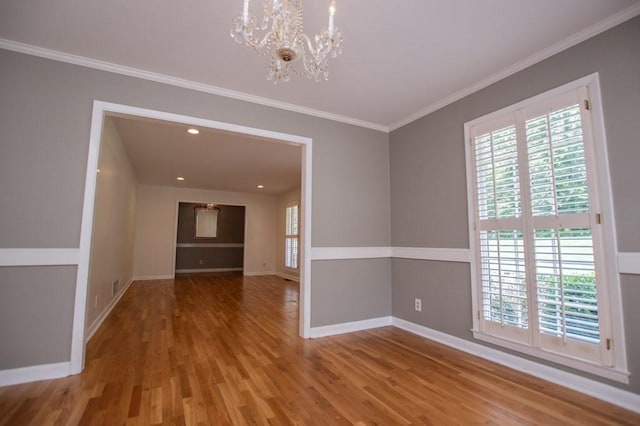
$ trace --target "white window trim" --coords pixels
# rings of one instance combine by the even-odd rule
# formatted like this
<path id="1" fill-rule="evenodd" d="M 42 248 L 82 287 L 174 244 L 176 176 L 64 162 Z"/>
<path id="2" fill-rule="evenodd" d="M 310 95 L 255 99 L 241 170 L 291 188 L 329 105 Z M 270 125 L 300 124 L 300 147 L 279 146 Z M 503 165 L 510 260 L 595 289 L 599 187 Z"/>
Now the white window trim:
<path id="1" fill-rule="evenodd" d="M 465 153 L 466 157 L 468 217 L 471 270 L 472 310 L 473 326 L 472 331 L 474 338 L 490 343 L 593 374 L 629 384 L 629 373 L 627 368 L 626 349 L 619 274 L 617 270 L 617 242 L 615 220 L 607 151 L 607 144 L 598 73 L 594 73 L 541 94 L 465 123 L 464 128 Z M 587 86 L 590 100 L 591 121 L 595 151 L 595 168 L 597 176 L 597 196 L 600 201 L 600 210 L 603 220 L 602 224 L 604 267 L 604 275 L 608 290 L 602 301 L 609 304 L 613 350 L 613 367 L 608 367 L 545 351 L 541 349 L 511 342 L 487 334 L 480 329 L 480 321 L 477 314 L 480 310 L 480 303 L 478 295 L 479 284 L 476 272 L 478 267 L 476 242 L 474 228 L 475 217 L 474 210 L 474 186 L 472 169 L 471 135 L 471 129 L 481 123 L 535 104 L 540 103 L 563 92 Z"/>

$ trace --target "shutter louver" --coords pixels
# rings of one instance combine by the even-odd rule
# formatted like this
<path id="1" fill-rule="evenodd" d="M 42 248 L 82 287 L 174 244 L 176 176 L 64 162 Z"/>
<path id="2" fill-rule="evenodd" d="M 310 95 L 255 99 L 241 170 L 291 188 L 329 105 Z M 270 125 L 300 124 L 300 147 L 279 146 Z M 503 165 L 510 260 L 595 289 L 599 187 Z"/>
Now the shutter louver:
<path id="1" fill-rule="evenodd" d="M 481 265 L 481 272 L 483 291 L 483 311 L 486 320 L 515 327 L 526 328 L 528 324 L 527 301 L 523 239 L 522 233 L 518 231 L 482 231 L 480 235 Z"/>

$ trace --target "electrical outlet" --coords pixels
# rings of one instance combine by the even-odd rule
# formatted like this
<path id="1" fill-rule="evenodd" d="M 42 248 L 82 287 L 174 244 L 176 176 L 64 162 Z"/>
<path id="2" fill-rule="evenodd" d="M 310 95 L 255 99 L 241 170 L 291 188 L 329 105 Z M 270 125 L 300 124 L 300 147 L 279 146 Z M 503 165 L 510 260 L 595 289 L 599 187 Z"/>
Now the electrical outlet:
<path id="1" fill-rule="evenodd" d="M 415 298 L 414 307 L 415 311 L 421 312 L 422 308 L 421 298 Z"/>
<path id="2" fill-rule="evenodd" d="M 112 283 L 112 296 L 114 296 L 117 292 L 119 285 L 119 280 L 114 280 Z"/>
<path id="3" fill-rule="evenodd" d="M 95 303 L 94 307 L 97 308 L 98 308 L 99 302 L 99 295 L 96 295 L 95 299 Z"/>
<path id="4" fill-rule="evenodd" d="M 199 261 L 199 265 L 203 265 L 203 261 L 201 258 Z"/>

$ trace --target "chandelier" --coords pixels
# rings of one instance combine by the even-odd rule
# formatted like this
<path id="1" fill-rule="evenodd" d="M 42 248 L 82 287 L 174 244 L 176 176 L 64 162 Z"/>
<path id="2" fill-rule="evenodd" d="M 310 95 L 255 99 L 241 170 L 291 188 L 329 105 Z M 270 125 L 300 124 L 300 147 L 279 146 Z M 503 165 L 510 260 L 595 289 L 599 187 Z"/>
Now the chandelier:
<path id="1" fill-rule="evenodd" d="M 319 81 L 328 79 L 328 60 L 329 56 L 334 58 L 342 52 L 342 33 L 334 26 L 335 1 L 330 2 L 328 27 L 324 29 L 314 37 L 315 44 L 303 31 L 303 0 L 263 0 L 264 14 L 259 26 L 255 16 L 249 14 L 249 0 L 244 0 L 243 10 L 241 14 L 235 17 L 232 24 L 231 35 L 237 42 L 251 47 L 261 55 L 271 54 L 267 80 L 282 81 L 289 81 L 292 74 L 303 76 Z M 254 33 L 258 31 L 268 31 L 261 37 Z"/>

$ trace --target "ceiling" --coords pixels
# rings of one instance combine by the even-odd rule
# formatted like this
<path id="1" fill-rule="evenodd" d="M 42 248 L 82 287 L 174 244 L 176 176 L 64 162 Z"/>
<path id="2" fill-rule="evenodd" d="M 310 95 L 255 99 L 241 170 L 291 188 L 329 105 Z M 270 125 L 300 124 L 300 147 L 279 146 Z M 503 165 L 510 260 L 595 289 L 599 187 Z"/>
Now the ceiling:
<path id="1" fill-rule="evenodd" d="M 234 42 L 230 36 L 230 22 L 242 9 L 242 0 L 0 0 L 0 47 L 189 87 L 223 95 L 342 121 L 384 131 L 392 130 L 640 13 L 640 0 L 384 0 L 337 0 L 336 23 L 344 35 L 344 54 L 330 61 L 329 81 L 318 82 L 296 77 L 289 82 L 276 84 L 266 80 L 268 58 Z M 184 125 L 119 116 L 115 121 L 140 183 L 247 192 L 280 193 L 300 184 L 300 147 L 203 128 L 197 138 L 187 134 Z M 326 26 L 329 0 L 305 0 L 305 27 L 311 36 Z M 261 0 L 251 0 L 250 13 L 261 16 Z M 181 183 L 175 180 L 179 174 L 187 179 Z"/>
<path id="2" fill-rule="evenodd" d="M 230 37 L 230 21 L 243 10 L 241 0 L 0 0 L 0 47 L 21 49 L 16 42 L 93 59 L 197 83 L 212 91 L 324 115 L 385 129 L 394 128 L 468 92 L 620 22 L 640 12 L 640 0 L 358 0 L 337 0 L 336 25 L 344 34 L 344 53 L 330 62 L 329 82 L 317 82 L 300 78 L 276 85 L 266 80 L 268 57 L 256 55 L 251 49 L 237 44 Z M 305 27 L 311 36 L 327 25 L 329 0 L 305 0 Z M 250 13 L 261 16 L 261 0 L 251 0 Z"/>
<path id="3" fill-rule="evenodd" d="M 200 133 L 194 136 L 186 131 L 194 126 L 137 117 L 112 117 L 124 147 L 140 184 L 192 188 L 211 189 L 247 193 L 279 194 L 299 187 L 301 180 L 301 147 L 294 144 L 219 130 L 197 127 Z M 176 180 L 181 176 L 185 180 Z M 265 188 L 257 188 L 260 184 Z"/>

